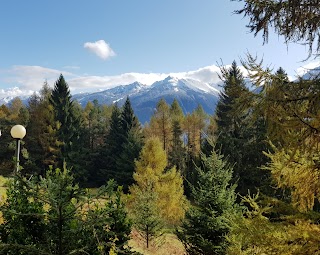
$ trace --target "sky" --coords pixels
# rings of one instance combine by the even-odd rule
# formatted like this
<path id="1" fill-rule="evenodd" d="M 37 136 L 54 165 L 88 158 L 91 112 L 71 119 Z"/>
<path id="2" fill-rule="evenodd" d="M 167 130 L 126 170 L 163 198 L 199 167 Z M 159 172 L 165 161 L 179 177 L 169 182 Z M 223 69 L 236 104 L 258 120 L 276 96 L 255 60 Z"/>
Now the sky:
<path id="1" fill-rule="evenodd" d="M 286 45 L 283 38 L 271 33 L 268 44 L 264 44 L 261 35 L 254 37 L 246 26 L 249 20 L 232 12 L 242 7 L 243 3 L 226 0 L 86 0 L 57 0 L 53 1 L 33 0 L 2 0 L 0 11 L 0 97 L 29 95 L 35 91 L 39 91 L 46 80 L 52 86 L 62 72 L 70 88 L 72 93 L 101 90 L 138 81 L 148 85 L 171 74 L 181 77 L 187 76 L 210 82 L 209 74 L 218 69 L 217 64 L 230 65 L 235 59 L 240 65 L 240 59 L 245 59 L 247 52 L 264 59 L 264 65 L 276 69 L 281 66 L 292 78 L 307 68 L 318 65 L 315 59 L 302 62 L 308 55 L 307 46 L 295 44 Z"/>

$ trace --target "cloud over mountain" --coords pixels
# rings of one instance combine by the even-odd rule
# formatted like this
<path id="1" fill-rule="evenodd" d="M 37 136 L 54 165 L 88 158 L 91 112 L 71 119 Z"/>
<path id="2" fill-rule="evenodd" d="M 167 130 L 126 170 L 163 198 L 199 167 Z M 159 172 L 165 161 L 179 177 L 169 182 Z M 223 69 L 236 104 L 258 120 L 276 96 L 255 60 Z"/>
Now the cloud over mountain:
<path id="1" fill-rule="evenodd" d="M 6 85 L 0 92 L 0 98 L 2 98 L 14 94 L 17 96 L 31 95 L 35 91 L 39 91 L 46 80 L 52 88 L 60 74 L 63 74 L 69 85 L 72 94 L 83 92 L 96 92 L 112 88 L 121 85 L 127 85 L 137 81 L 148 86 L 169 76 L 175 77 L 181 79 L 191 79 L 210 84 L 217 84 L 221 83 L 219 76 L 220 70 L 218 66 L 214 65 L 204 67 L 194 70 L 184 72 L 170 73 L 138 73 L 132 72 L 114 75 L 105 75 L 105 76 L 78 74 L 79 70 L 78 67 L 70 71 L 70 67 L 61 67 L 61 69 L 55 69 L 39 66 L 26 66 L 21 65 L 17 66 L 14 66 L 8 70 L 0 70 L 2 77 L 1 82 Z M 302 74 L 304 70 L 309 70 L 315 66 L 320 66 L 320 62 L 316 62 L 312 63 L 309 63 L 297 70 L 297 74 Z M 241 71 L 246 75 L 246 70 L 240 66 Z"/>

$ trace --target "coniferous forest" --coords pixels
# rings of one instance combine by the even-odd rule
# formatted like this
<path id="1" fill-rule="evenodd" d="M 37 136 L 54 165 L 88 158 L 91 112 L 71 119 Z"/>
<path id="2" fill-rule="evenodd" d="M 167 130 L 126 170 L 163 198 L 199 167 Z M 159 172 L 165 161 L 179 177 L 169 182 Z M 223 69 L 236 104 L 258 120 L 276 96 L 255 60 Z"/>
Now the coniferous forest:
<path id="1" fill-rule="evenodd" d="M 149 123 L 142 125 L 134 114 L 129 96 L 123 105 L 102 105 L 96 100 L 87 104 L 84 108 L 72 99 L 67 81 L 60 74 L 52 89 L 45 81 L 40 92 L 32 95 L 26 106 L 16 97 L 10 105 L 0 105 L 0 127 L 2 133 L 0 151 L 1 198 L 0 203 L 0 254 L 65 254 L 141 254 L 155 247 L 167 249 L 169 235 L 179 241 L 182 248 L 180 253 L 167 252 L 161 254 L 226 254 L 230 255 L 269 254 L 320 254 L 320 157 L 319 150 L 320 120 L 320 73 L 291 81 L 283 68 L 272 70 L 264 66 L 263 61 L 248 53 L 243 59 L 235 60 L 230 67 L 220 66 L 220 78 L 223 84 L 215 112 L 211 115 L 207 114 L 200 105 L 192 112 L 185 114 L 176 99 L 169 105 L 163 98 L 158 102 Z M 267 42 L 270 29 L 285 37 L 287 42 L 304 43 L 309 46 L 309 57 L 319 58 L 319 1 L 276 1 L 240 0 L 244 7 L 234 13 L 247 17 L 250 31 Z M 10 130 L 16 123 L 26 127 L 27 134 L 21 141 L 21 152 L 18 171 L 14 171 L 17 161 L 15 156 L 16 144 L 10 134 Z M 145 249 L 139 250 L 131 240 L 139 239 Z M 250 77 L 244 77 L 239 66 L 245 66 Z M 254 85 L 254 90 L 247 87 L 245 78 L 249 78 Z"/>

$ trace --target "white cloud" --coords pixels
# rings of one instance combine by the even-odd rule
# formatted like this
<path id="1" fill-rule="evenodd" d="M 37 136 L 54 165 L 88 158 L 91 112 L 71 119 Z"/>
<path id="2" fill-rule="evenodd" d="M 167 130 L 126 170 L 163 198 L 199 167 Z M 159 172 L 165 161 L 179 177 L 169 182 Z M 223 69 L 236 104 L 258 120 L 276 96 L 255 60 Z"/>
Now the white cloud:
<path id="1" fill-rule="evenodd" d="M 16 97 L 29 96 L 33 94 L 34 92 L 33 90 L 29 90 L 21 89 L 18 87 L 12 87 L 14 88 L 4 89 L 0 89 L 0 99 L 3 98 L 9 97 L 10 98 Z"/>
<path id="2" fill-rule="evenodd" d="M 39 66 L 14 66 L 9 70 L 2 72 L 4 79 L 0 80 L 0 84 L 6 83 L 8 87 L 16 88 L 14 89 L 0 90 L 0 97 L 4 97 L 12 93 L 17 96 L 30 95 L 34 91 L 38 91 L 42 88 L 44 81 L 47 81 L 50 86 L 53 87 L 54 83 L 62 72 L 70 88 L 71 93 L 73 94 L 81 92 L 93 92 L 108 89 L 120 85 L 126 85 L 137 81 L 148 86 L 157 81 L 164 80 L 168 75 L 179 78 L 189 78 L 212 84 L 216 84 L 220 82 L 218 75 L 219 67 L 212 65 L 192 71 L 173 73 L 126 73 L 117 75 L 107 76 L 76 75 L 72 73 L 60 70 L 52 69 Z"/>
<path id="3" fill-rule="evenodd" d="M 13 96 L 22 96 L 31 95 L 32 93 L 41 89 L 45 81 L 52 87 L 59 76 L 61 74 L 68 78 L 71 77 L 75 77 L 72 73 L 64 71 L 37 66 L 14 66 L 10 69 L 5 71 L 1 71 L 3 77 L 0 83 L 8 85 L 5 87 L 12 87 L 10 88 L 0 90 L 0 97 Z"/>
<path id="4" fill-rule="evenodd" d="M 88 42 L 84 43 L 84 48 L 85 48 L 92 52 L 102 59 L 106 60 L 107 59 L 111 57 L 116 55 L 114 51 L 111 48 L 108 43 L 107 43 L 103 40 L 98 40 L 100 41 L 92 42 Z"/>

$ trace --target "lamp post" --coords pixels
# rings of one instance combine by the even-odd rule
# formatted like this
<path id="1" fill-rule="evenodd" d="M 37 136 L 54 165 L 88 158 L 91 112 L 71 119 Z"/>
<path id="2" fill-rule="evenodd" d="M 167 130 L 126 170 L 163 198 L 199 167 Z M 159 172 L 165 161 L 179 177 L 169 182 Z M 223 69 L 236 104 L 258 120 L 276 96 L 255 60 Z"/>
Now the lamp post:
<path id="1" fill-rule="evenodd" d="M 24 126 L 20 125 L 16 125 L 11 128 L 11 135 L 16 141 L 16 167 L 15 174 L 18 173 L 19 169 L 19 161 L 20 147 L 20 143 L 21 139 L 23 139 L 26 134 L 26 130 Z"/>

